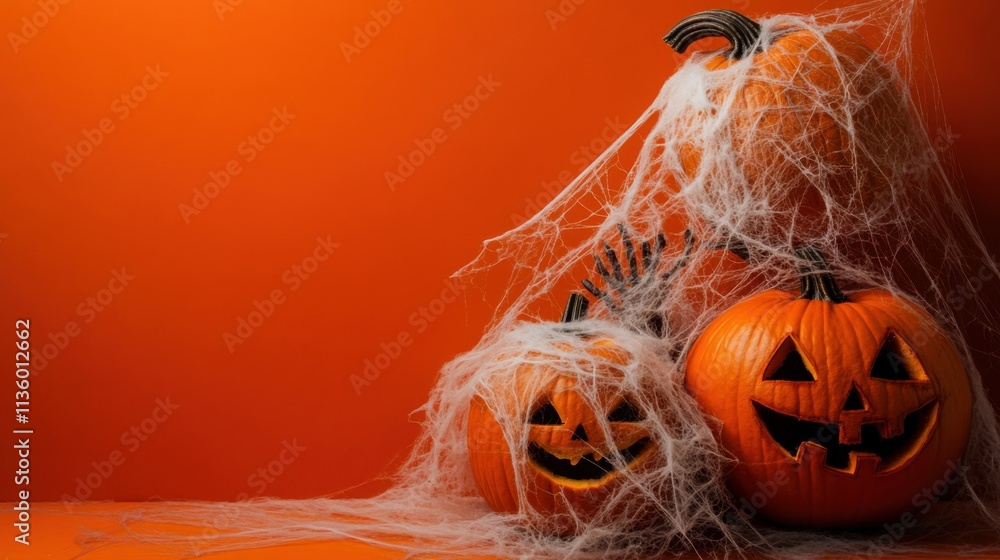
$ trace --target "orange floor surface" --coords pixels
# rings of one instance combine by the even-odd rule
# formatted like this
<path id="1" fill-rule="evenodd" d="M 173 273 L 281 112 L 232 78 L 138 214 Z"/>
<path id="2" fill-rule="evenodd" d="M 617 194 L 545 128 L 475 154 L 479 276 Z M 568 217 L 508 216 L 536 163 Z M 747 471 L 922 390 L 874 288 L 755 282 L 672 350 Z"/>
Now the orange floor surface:
<path id="1" fill-rule="evenodd" d="M 14 528 L 13 504 L 3 504 L 0 519 L 5 534 L 0 542 L 0 559 L 40 558 L 57 560 L 80 558 L 87 560 L 160 560 L 192 557 L 180 551 L 140 545 L 115 545 L 88 549 L 79 543 L 79 535 L 86 530 L 115 532 L 118 527 L 115 517 L 138 504 L 130 503 L 91 503 L 80 505 L 67 505 L 51 503 L 33 505 L 30 521 L 30 546 L 13 542 L 17 532 Z M 341 560 L 392 560 L 406 558 L 406 553 L 352 541 L 332 541 L 208 554 L 200 557 L 215 560 L 312 559 Z M 486 557 L 476 557 L 469 560 L 493 560 Z M 184 532 L 179 527 L 170 529 Z"/>
<path id="2" fill-rule="evenodd" d="M 7 559 L 67 559 L 82 558 L 88 560 L 157 560 L 192 557 L 179 551 L 138 545 L 119 545 L 100 547 L 88 550 L 77 541 L 81 532 L 88 529 L 114 532 L 118 526 L 116 516 L 139 504 L 121 503 L 92 503 L 80 505 L 40 504 L 33 506 L 31 515 L 30 546 L 14 543 L 16 532 L 14 528 L 13 504 L 2 504 L 0 519 L 5 534 L 0 542 L 0 558 Z M 406 553 L 352 541 L 331 541 L 208 554 L 200 557 L 215 560 L 313 559 L 349 560 L 390 560 L 406 558 Z M 944 550 L 937 557 L 922 556 L 921 560 L 948 559 L 957 557 Z M 492 560 L 488 557 L 461 555 L 464 560 Z M 405 536 L 401 536 L 400 542 L 405 542 Z M 459 558 L 453 555 L 445 558 Z M 991 557 L 1000 559 L 1000 555 Z"/>

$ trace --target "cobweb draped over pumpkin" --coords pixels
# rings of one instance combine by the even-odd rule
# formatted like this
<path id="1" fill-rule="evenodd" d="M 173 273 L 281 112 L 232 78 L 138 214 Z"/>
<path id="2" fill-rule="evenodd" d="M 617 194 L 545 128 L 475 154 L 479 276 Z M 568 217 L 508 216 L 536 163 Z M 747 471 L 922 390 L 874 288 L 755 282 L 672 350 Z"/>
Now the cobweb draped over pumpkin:
<path id="1" fill-rule="evenodd" d="M 970 325 L 992 337 L 996 321 L 977 287 L 1000 276 L 953 181 L 935 91 L 923 89 L 926 45 L 916 28 L 919 8 L 913 1 L 872 2 L 812 16 L 781 15 L 761 19 L 760 45 L 768 45 L 790 30 L 810 30 L 819 39 L 792 56 L 831 64 L 762 67 L 752 57 L 710 70 L 711 52 L 688 56 L 633 126 L 547 206 L 521 226 L 485 243 L 481 255 L 456 275 L 479 288 L 497 313 L 477 346 L 444 366 L 425 406 L 422 432 L 391 490 L 370 499 L 257 500 L 235 504 L 193 503 L 140 508 L 126 519 L 127 538 L 183 546 L 194 553 L 314 540 L 356 539 L 415 554 L 453 553 L 524 557 L 638 557 L 694 549 L 712 556 L 760 552 L 800 557 L 820 553 L 855 552 L 885 554 L 931 551 L 946 527 L 959 542 L 969 530 L 992 536 L 993 547 L 1000 533 L 1000 432 L 963 330 Z M 919 526 L 900 539 L 880 529 L 855 533 L 825 533 L 769 527 L 752 517 L 726 491 L 723 476 L 732 459 L 714 443 L 711 427 L 683 388 L 684 357 L 700 330 L 744 295 L 770 288 L 794 289 L 798 284 L 796 249 L 806 243 L 823 252 L 846 291 L 879 286 L 924 305 L 945 329 L 962 355 L 974 392 L 972 436 L 964 462 L 969 469 L 951 503 L 919 518 Z M 524 477 L 515 469 L 520 508 L 518 513 L 493 513 L 477 491 L 470 468 L 467 438 L 470 404 L 477 395 L 496 416 L 516 463 L 526 461 L 529 405 L 509 406 L 525 393 L 513 372 L 526 362 L 557 369 L 575 380 L 580 399 L 596 409 L 606 392 L 639 395 L 637 406 L 647 411 L 642 423 L 657 444 L 658 466 L 642 472 L 622 469 L 618 487 L 575 536 L 551 536 L 525 501 Z M 620 379 L 610 385 L 580 361 L 579 337 L 554 322 L 568 294 L 586 277 L 602 287 L 591 255 L 605 255 L 605 242 L 625 259 L 618 224 L 637 242 L 666 235 L 658 273 L 684 262 L 665 282 L 635 282 L 623 298 L 608 290 L 608 302 L 593 298 L 589 318 L 576 326 L 614 340 L 628 356 Z M 837 34 L 858 34 L 872 50 L 833 51 Z M 205 527 L 201 534 L 186 539 L 165 528 L 172 523 Z M 649 329 L 650 315 L 665 315 L 663 330 Z M 642 515 L 621 514 L 622 500 Z M 958 530 L 949 523 L 962 513 Z"/>

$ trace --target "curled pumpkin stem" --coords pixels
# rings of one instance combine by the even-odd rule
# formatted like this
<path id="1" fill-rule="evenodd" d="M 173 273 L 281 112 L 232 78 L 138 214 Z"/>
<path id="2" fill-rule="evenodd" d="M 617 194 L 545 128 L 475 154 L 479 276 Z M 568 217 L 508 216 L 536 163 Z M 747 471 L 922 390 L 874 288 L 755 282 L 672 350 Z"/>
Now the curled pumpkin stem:
<path id="1" fill-rule="evenodd" d="M 713 37 L 721 37 L 729 41 L 732 47 L 728 54 L 730 58 L 740 60 L 752 53 L 761 50 L 760 42 L 761 26 L 747 16 L 731 10 L 709 10 L 688 17 L 680 22 L 664 37 L 664 41 L 679 54 L 684 53 L 690 45 L 701 39 Z"/>

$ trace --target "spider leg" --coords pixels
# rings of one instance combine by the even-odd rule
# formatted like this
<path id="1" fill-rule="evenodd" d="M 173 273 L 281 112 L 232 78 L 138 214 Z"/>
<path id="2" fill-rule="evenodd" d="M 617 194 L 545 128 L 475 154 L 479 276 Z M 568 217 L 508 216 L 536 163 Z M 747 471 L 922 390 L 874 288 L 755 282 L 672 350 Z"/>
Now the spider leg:
<path id="1" fill-rule="evenodd" d="M 643 270 L 647 272 L 651 269 L 651 266 L 653 262 L 653 256 L 651 244 L 647 241 L 643 241 L 641 245 L 641 257 L 643 265 Z"/>
<path id="2" fill-rule="evenodd" d="M 681 256 L 671 269 L 662 276 L 663 280 L 668 280 L 685 266 L 693 249 L 694 242 L 694 238 L 691 230 L 685 230 L 684 235 L 685 245 Z"/>
<path id="3" fill-rule="evenodd" d="M 666 240 L 665 235 L 661 232 L 655 237 L 651 251 L 651 256 L 648 270 L 652 270 L 655 271 L 662 255 L 663 250 L 666 245 Z"/>
<path id="4" fill-rule="evenodd" d="M 595 262 L 595 269 L 600 276 L 610 285 L 613 281 L 611 273 L 608 271 L 603 262 L 597 254 L 592 254 L 593 258 Z"/>
<path id="5" fill-rule="evenodd" d="M 619 307 L 614 302 L 610 295 L 599 288 L 589 280 L 585 279 L 581 283 L 585 289 L 603 302 L 610 310 L 615 312 L 619 311 Z"/>
<path id="6" fill-rule="evenodd" d="M 610 265 L 614 280 L 613 287 L 620 290 L 625 284 L 623 271 L 616 253 L 606 241 L 604 244 L 604 251 Z"/>
<path id="7" fill-rule="evenodd" d="M 750 251 L 748 246 L 744 243 L 740 241 L 729 241 L 717 244 L 712 248 L 719 249 L 729 250 L 743 260 L 749 262 L 750 260 Z"/>
<path id="8" fill-rule="evenodd" d="M 627 229 L 624 224 L 618 222 L 617 227 L 622 239 L 622 243 L 625 251 L 628 267 L 628 273 L 629 277 L 633 282 L 637 282 L 639 278 L 638 266 L 635 246 L 632 241 Z"/>

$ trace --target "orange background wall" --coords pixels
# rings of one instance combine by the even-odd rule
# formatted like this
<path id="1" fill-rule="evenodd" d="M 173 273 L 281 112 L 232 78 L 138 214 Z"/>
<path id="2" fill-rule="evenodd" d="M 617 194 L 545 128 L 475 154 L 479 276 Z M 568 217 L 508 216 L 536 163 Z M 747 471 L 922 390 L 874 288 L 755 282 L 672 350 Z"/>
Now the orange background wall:
<path id="1" fill-rule="evenodd" d="M 418 428 L 407 415 L 424 401 L 439 366 L 478 341 L 488 311 L 473 294 L 453 300 L 446 278 L 477 254 L 481 241 L 507 230 L 548 184 L 581 169 L 590 143 L 640 115 L 679 61 L 659 39 L 681 17 L 710 7 L 734 7 L 752 15 L 836 5 L 812 0 L 430 2 L 377 0 L 325 2 L 244 0 L 68 1 L 6 0 L 0 8 L 0 27 L 9 41 L 0 47 L 0 154 L 0 331 L 12 342 L 14 319 L 29 316 L 35 351 L 52 344 L 32 381 L 32 499 L 225 499 L 259 495 L 303 497 L 334 493 L 368 495 L 386 484 L 375 479 L 403 457 Z M 990 217 L 1000 206 L 995 174 L 997 64 L 988 51 L 1000 3 L 929 1 L 926 21 L 954 151 L 992 247 L 1000 247 L 1000 223 Z M 409 177 L 390 188 L 385 177 L 416 144 L 435 147 Z M 0 408 L 5 434 L 12 426 L 12 368 L 4 367 Z M 366 386 L 354 387 L 369 360 L 384 367 Z M 994 395 L 1000 392 L 997 367 L 988 365 Z M 14 498 L 6 473 L 0 501 Z M 452 108 L 478 92 L 465 114 Z M 34 16 L 49 4 L 60 8 L 52 17 Z M 22 18 L 46 20 L 33 34 Z M 366 26 L 378 34 L 368 40 L 355 35 Z M 66 152 L 83 142 L 79 162 Z M 242 317 L 257 325 L 237 332 Z M 250 316 L 257 304 L 271 314 Z M 561 8 L 566 19 L 549 21 Z"/>

